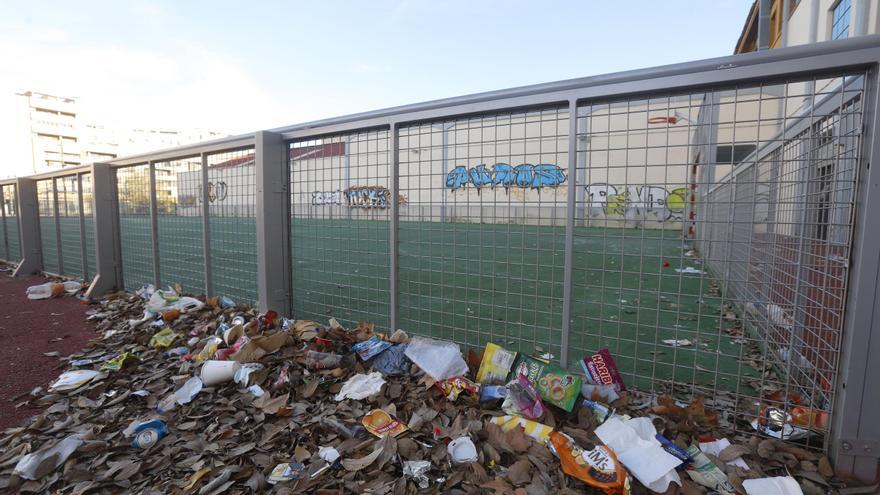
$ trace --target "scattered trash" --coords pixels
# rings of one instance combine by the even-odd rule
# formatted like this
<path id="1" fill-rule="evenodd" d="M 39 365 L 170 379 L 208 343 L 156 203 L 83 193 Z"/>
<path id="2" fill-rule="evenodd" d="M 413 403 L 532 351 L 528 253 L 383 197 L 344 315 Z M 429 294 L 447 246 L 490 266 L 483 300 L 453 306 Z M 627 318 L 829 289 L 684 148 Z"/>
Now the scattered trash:
<path id="1" fill-rule="evenodd" d="M 518 355 L 493 343 L 482 350 L 380 328 L 366 322 L 347 329 L 338 321 L 321 322 L 280 318 L 271 309 L 262 314 L 217 297 L 196 305 L 176 287 L 160 291 L 148 286 L 134 294 L 111 293 L 87 314 L 99 332 L 88 348 L 60 360 L 72 367 L 60 375 L 50 390 L 37 389 L 16 399 L 20 405 L 40 407 L 38 415 L 0 435 L 0 491 L 40 493 L 103 491 L 143 492 L 151 489 L 186 493 L 259 492 L 271 490 L 310 493 L 415 493 L 419 491 L 458 493 L 555 493 L 579 491 L 647 493 L 643 481 L 653 488 L 692 493 L 700 483 L 727 494 L 755 479 L 791 474 L 807 493 L 821 493 L 854 483 L 834 477 L 833 465 L 818 454 L 779 439 L 825 434 L 828 419 L 813 397 L 786 402 L 769 390 L 761 390 L 761 398 L 715 396 L 686 403 L 688 392 L 674 383 L 659 396 L 626 388 L 610 353 L 604 348 L 582 360 L 586 376 L 572 375 L 572 390 L 558 394 L 569 373 L 553 367 L 546 349 L 533 349 L 545 359 Z M 731 339 L 744 336 L 736 308 L 721 307 L 717 315 Z M 733 421 L 743 425 L 760 409 L 753 436 L 724 436 Z M 12 475 L 37 455 L 39 479 Z M 760 371 L 763 364 L 751 341 L 745 359 Z M 167 347 L 153 347 L 152 337 L 165 331 L 173 338 Z M 675 470 L 689 470 L 683 481 Z M 764 384 L 777 379 L 765 374 Z M 691 339 L 692 346 L 708 345 Z"/>
<path id="2" fill-rule="evenodd" d="M 522 416 L 531 419 L 540 419 L 546 411 L 538 393 L 533 387 L 525 375 L 517 374 L 515 379 L 506 385 L 507 394 L 502 405 L 502 410 L 508 414 Z"/>
<path id="3" fill-rule="evenodd" d="M 683 268 L 678 268 L 674 270 L 678 273 L 687 274 L 701 274 L 699 275 L 705 274 L 705 272 L 701 270 L 697 269 L 693 267 L 687 267 Z"/>
<path id="4" fill-rule="evenodd" d="M 768 407 L 761 412 L 761 417 L 752 421 L 751 425 L 755 430 L 774 438 L 785 440 L 797 440 L 807 438 L 816 434 L 808 429 L 793 426 L 793 417 L 780 408 Z"/>
<path id="5" fill-rule="evenodd" d="M 170 346 L 178 336 L 171 328 L 165 327 L 151 337 L 149 344 L 151 347 L 160 348 L 166 348 Z"/>
<path id="6" fill-rule="evenodd" d="M 291 462 L 284 464 L 278 464 L 271 472 L 267 480 L 267 482 L 273 485 L 281 482 L 301 479 L 305 473 L 305 465 L 298 462 Z"/>
<path id="7" fill-rule="evenodd" d="M 731 446 L 731 443 L 725 438 L 715 440 L 706 442 L 699 442 L 699 448 L 703 453 L 712 455 L 716 457 L 720 457 L 722 451 Z M 741 456 L 738 456 L 731 460 L 725 462 L 729 465 L 741 467 L 746 470 L 750 469 L 749 465 L 743 460 Z"/>
<path id="8" fill-rule="evenodd" d="M 372 368 L 386 376 L 397 376 L 407 374 L 411 368 L 412 362 L 405 356 L 406 344 L 400 344 L 392 346 L 380 353 L 373 359 Z"/>
<path id="9" fill-rule="evenodd" d="M 392 344 L 384 341 L 375 335 L 364 341 L 358 343 L 351 346 L 351 350 L 355 352 L 361 360 L 367 361 L 392 346 Z"/>
<path id="10" fill-rule="evenodd" d="M 200 371 L 201 380 L 205 386 L 213 386 L 233 380 L 237 371 L 241 367 L 240 363 L 233 361 L 225 361 L 209 360 L 204 363 Z"/>
<path id="11" fill-rule="evenodd" d="M 549 440 L 549 436 L 553 429 L 546 425 L 517 416 L 507 415 L 491 418 L 491 423 L 498 425 L 502 431 L 506 432 L 516 428 L 522 428 L 525 434 L 544 444 Z"/>
<path id="12" fill-rule="evenodd" d="M 407 478 L 411 478 L 417 483 L 420 488 L 424 489 L 428 488 L 430 480 L 426 474 L 431 468 L 431 461 L 404 461 L 403 466 L 403 475 Z"/>
<path id="13" fill-rule="evenodd" d="M 613 450 L 617 457 L 633 476 L 649 489 L 661 493 L 666 491 L 670 483 L 681 485 L 681 480 L 674 469 L 680 464 L 680 460 L 665 451 L 655 437 L 657 433 L 650 419 L 643 417 L 623 421 L 612 416 L 595 430 L 595 434 L 602 442 Z"/>
<path id="14" fill-rule="evenodd" d="M 506 380 L 516 357 L 517 353 L 508 351 L 497 345 L 489 342 L 484 349 L 482 359 L 476 377 L 476 382 L 485 385 L 503 384 Z"/>
<path id="15" fill-rule="evenodd" d="M 49 387 L 49 391 L 65 391 L 77 389 L 101 375 L 99 371 L 82 369 L 84 370 L 73 370 L 62 373 Z"/>
<path id="16" fill-rule="evenodd" d="M 380 409 L 374 409 L 363 418 L 362 422 L 367 431 L 378 437 L 383 437 L 387 435 L 395 437 L 407 430 L 407 427 L 397 419 Z"/>
<path id="17" fill-rule="evenodd" d="M 485 385 L 480 388 L 480 402 L 486 402 L 495 400 L 504 399 L 508 394 L 507 388 L 502 385 Z"/>
<path id="18" fill-rule="evenodd" d="M 35 300 L 46 299 L 60 297 L 66 293 L 71 294 L 75 293 L 83 288 L 83 283 L 72 281 L 65 281 L 63 282 L 48 282 L 43 284 L 27 287 L 26 294 L 28 299 Z"/>
<path id="19" fill-rule="evenodd" d="M 442 341 L 421 337 L 413 337 L 406 349 L 405 354 L 408 358 L 435 380 L 439 381 L 456 376 L 462 376 L 468 374 L 468 366 L 462 357 L 459 345 L 452 342 Z"/>
<path id="20" fill-rule="evenodd" d="M 436 387 L 442 390 L 447 399 L 454 402 L 462 392 L 466 392 L 472 395 L 478 395 L 480 389 L 479 385 L 463 377 L 455 377 L 433 383 Z"/>
<path id="21" fill-rule="evenodd" d="M 690 445 L 687 450 L 688 455 L 693 459 L 692 463 L 687 469 L 687 473 L 693 481 L 712 490 L 718 492 L 722 495 L 734 495 L 736 491 L 735 487 L 729 481 L 727 475 L 722 471 L 695 445 Z"/>
<path id="22" fill-rule="evenodd" d="M 131 352 L 126 352 L 114 358 L 107 361 L 102 364 L 100 368 L 103 370 L 117 371 L 121 369 L 128 363 L 137 361 L 137 359 Z"/>
<path id="23" fill-rule="evenodd" d="M 783 477 L 776 477 L 744 480 L 742 485 L 748 495 L 803 495 L 803 491 L 797 481 L 793 478 L 789 476 Z"/>
<path id="24" fill-rule="evenodd" d="M 35 452 L 23 456 L 14 467 L 13 473 L 25 479 L 32 480 L 38 480 L 55 470 L 65 462 L 83 443 L 83 439 L 78 435 L 71 435 L 56 443 L 52 447 L 46 448 L 45 447 Z"/>
<path id="25" fill-rule="evenodd" d="M 306 365 L 309 369 L 316 370 L 331 369 L 340 367 L 343 359 L 343 356 L 335 354 L 326 353 L 315 351 L 308 351 L 306 355 Z"/>
<path id="26" fill-rule="evenodd" d="M 238 367 L 234 372 L 233 381 L 237 384 L 246 387 L 250 385 L 252 380 L 252 374 L 262 372 L 265 368 L 261 363 L 248 363 Z"/>
<path id="27" fill-rule="evenodd" d="M 151 448 L 167 435 L 168 431 L 166 425 L 163 421 L 157 419 L 141 423 L 135 427 L 133 432 L 134 436 L 132 443 L 133 448 L 147 449 Z"/>
<path id="28" fill-rule="evenodd" d="M 552 432 L 549 437 L 554 452 L 559 457 L 561 466 L 564 473 L 579 479 L 588 485 L 601 490 L 608 495 L 626 495 L 630 493 L 630 482 L 626 471 L 618 461 L 613 451 L 603 446 L 597 446 L 591 450 L 584 450 L 578 446 L 572 438 L 560 432 Z"/>
<path id="29" fill-rule="evenodd" d="M 469 463 L 477 461 L 478 457 L 477 449 L 473 442 L 469 437 L 463 436 L 451 441 L 447 447 L 448 454 L 452 462 L 458 464 Z"/>
<path id="30" fill-rule="evenodd" d="M 686 339 L 664 339 L 662 342 L 673 347 L 685 347 L 693 345 L 693 341 Z"/>
<path id="31" fill-rule="evenodd" d="M 204 385 L 202 381 L 199 377 L 192 377 L 183 384 L 174 394 L 175 402 L 179 405 L 185 405 L 192 401 L 195 397 L 202 389 Z"/>
<path id="32" fill-rule="evenodd" d="M 369 374 L 361 374 L 355 375 L 345 382 L 339 392 L 334 398 L 337 402 L 346 399 L 352 399 L 359 400 L 379 393 L 385 381 L 382 377 L 381 373 L 374 372 Z"/>
<path id="33" fill-rule="evenodd" d="M 615 362 L 608 349 L 600 349 L 598 353 L 582 360 L 581 364 L 585 374 L 586 380 L 582 387 L 582 393 L 585 397 L 597 400 L 602 399 L 609 403 L 613 402 L 619 398 L 619 393 L 627 390 Z"/>
<path id="34" fill-rule="evenodd" d="M 570 413 L 581 391 L 581 381 L 580 377 L 566 372 L 557 366 L 526 356 L 520 356 L 514 364 L 514 372 L 519 376 L 525 376 L 539 393 L 542 399 Z"/>
<path id="35" fill-rule="evenodd" d="M 584 399 L 582 402 L 583 406 L 591 410 L 596 421 L 599 426 L 614 414 L 614 410 L 605 404 L 589 399 Z"/>

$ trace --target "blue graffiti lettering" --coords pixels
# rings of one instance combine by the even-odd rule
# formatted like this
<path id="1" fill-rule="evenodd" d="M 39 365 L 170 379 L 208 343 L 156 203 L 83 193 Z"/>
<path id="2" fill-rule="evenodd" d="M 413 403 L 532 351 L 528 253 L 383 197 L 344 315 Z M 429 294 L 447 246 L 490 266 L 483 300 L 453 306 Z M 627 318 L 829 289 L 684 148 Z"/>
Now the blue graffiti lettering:
<path id="1" fill-rule="evenodd" d="M 515 169 L 507 163 L 498 163 L 493 167 L 494 175 L 492 182 L 492 188 L 498 185 L 502 185 L 507 191 L 515 180 Z"/>
<path id="2" fill-rule="evenodd" d="M 539 190 L 546 187 L 556 187 L 564 183 L 567 179 L 564 169 L 554 164 L 521 164 L 515 167 L 505 163 L 496 163 L 490 171 L 484 164 L 476 165 L 469 170 L 463 166 L 457 166 L 447 174 L 446 186 L 454 191 L 464 187 L 469 183 L 473 185 L 479 193 L 484 186 L 488 185 L 493 189 L 500 184 L 507 190 L 514 185 L 520 188 L 529 188 Z"/>
<path id="3" fill-rule="evenodd" d="M 457 166 L 447 175 L 446 186 L 454 191 L 466 185 L 469 181 L 467 168 L 463 166 Z"/>

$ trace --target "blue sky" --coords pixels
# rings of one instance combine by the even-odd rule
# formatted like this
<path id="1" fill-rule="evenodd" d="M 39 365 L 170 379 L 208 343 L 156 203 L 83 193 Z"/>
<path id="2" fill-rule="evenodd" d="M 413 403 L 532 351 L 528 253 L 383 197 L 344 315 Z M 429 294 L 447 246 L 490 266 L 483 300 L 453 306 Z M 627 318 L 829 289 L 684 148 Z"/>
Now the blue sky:
<path id="1" fill-rule="evenodd" d="M 83 112 L 96 120 L 134 125 L 175 127 L 188 126 L 239 132 L 450 96 L 731 54 L 751 4 L 749 0 L 688 1 L 564 2 L 487 1 L 375 1 L 369 2 L 316 1 L 308 2 L 110 2 L 57 2 L 3 1 L 0 5 L 0 95 L 27 89 L 81 97 Z"/>

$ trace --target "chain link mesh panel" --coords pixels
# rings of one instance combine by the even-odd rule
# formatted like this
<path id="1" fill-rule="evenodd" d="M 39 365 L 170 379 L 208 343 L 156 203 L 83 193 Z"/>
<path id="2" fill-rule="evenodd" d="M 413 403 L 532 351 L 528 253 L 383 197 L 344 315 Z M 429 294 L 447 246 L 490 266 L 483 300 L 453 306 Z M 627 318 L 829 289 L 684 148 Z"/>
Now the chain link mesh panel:
<path id="1" fill-rule="evenodd" d="M 78 278 L 85 278 L 85 274 L 82 259 L 81 217 L 78 181 L 77 175 L 60 177 L 55 179 L 57 189 L 58 209 L 58 218 L 60 233 L 62 260 L 62 275 Z"/>
<path id="2" fill-rule="evenodd" d="M 149 164 L 115 169 L 118 199 L 123 278 L 126 290 L 135 290 L 145 284 L 155 283 L 153 271 L 151 214 L 150 209 L 150 169 Z"/>
<path id="3" fill-rule="evenodd" d="M 154 163 L 156 191 L 160 277 L 161 282 L 166 285 L 180 284 L 185 292 L 198 294 L 204 292 L 204 259 L 202 211 L 203 206 L 201 201 L 202 167 L 200 157 Z"/>
<path id="4" fill-rule="evenodd" d="M 699 395 L 727 412 L 726 425 L 754 434 L 750 421 L 787 438 L 802 437 L 810 447 L 823 447 L 832 406 L 848 275 L 861 118 L 860 102 L 864 75 L 850 74 L 830 78 L 748 85 L 676 95 L 660 95 L 584 105 L 578 109 L 578 160 L 571 344 L 573 361 L 609 347 L 628 385 L 659 394 L 670 394 L 685 402 Z M 770 418 L 777 407 L 784 420 L 778 425 Z"/>
<path id="5" fill-rule="evenodd" d="M 0 186 L 2 194 L 2 207 L 4 234 L 5 260 L 15 262 L 21 259 L 21 253 L 19 232 L 16 187 L 14 184 Z"/>
<path id="6" fill-rule="evenodd" d="M 256 213 L 256 198 L 254 149 L 241 150 L 208 155 L 208 202 L 210 245 L 210 261 L 213 280 L 213 293 L 228 296 L 240 303 L 253 304 L 257 302 Z"/>
<path id="7" fill-rule="evenodd" d="M 389 323 L 389 250 L 390 188 L 389 135 L 387 131 L 369 131 L 328 137 L 318 140 L 292 143 L 289 150 L 291 194 L 291 235 L 293 283 L 293 308 L 295 317 L 324 321 L 335 316 L 341 323 L 351 325 L 361 321 L 372 322 L 387 330 Z"/>
<path id="8" fill-rule="evenodd" d="M 43 270 L 49 272 L 58 274 L 60 271 L 60 263 L 58 253 L 58 247 L 56 226 L 54 190 L 54 179 L 43 180 L 37 181 L 38 208 L 39 214 L 41 247 L 43 262 Z"/>
<path id="9" fill-rule="evenodd" d="M 567 191 L 568 169 L 568 108 L 552 108 L 424 123 L 400 129 L 400 325 L 405 331 L 444 338 L 479 347 L 491 341 L 521 352 L 548 352 L 559 357 Z"/>

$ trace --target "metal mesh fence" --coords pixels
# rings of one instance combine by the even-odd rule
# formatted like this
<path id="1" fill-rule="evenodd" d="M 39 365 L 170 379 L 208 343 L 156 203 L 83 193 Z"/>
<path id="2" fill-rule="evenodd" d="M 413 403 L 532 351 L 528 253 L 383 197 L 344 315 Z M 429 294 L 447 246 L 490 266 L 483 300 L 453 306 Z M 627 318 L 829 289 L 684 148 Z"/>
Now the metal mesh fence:
<path id="1" fill-rule="evenodd" d="M 38 209 L 39 213 L 40 229 L 41 249 L 43 261 L 43 268 L 45 271 L 58 274 L 61 270 L 58 248 L 58 236 L 55 212 L 55 200 L 54 179 L 43 180 L 37 181 Z"/>
<path id="2" fill-rule="evenodd" d="M 180 284 L 185 292 L 204 293 L 205 270 L 203 244 L 202 202 L 201 201 L 202 167 L 200 157 L 165 162 L 154 163 L 160 275 L 160 279 L 163 284 Z"/>
<path id="3" fill-rule="evenodd" d="M 115 169 L 118 198 L 120 237 L 123 278 L 126 289 L 133 290 L 143 285 L 156 282 L 153 270 L 153 254 L 150 206 L 150 165 L 140 165 L 131 167 Z"/>
<path id="4" fill-rule="evenodd" d="M 389 324 L 389 229 L 390 195 L 389 134 L 381 130 L 325 137 L 319 140 L 292 143 L 289 149 L 291 196 L 291 232 L 293 295 L 293 312 L 296 317 L 324 320 L 331 316 L 346 324 L 355 324 L 360 321 L 371 321 L 386 329 Z"/>
<path id="5" fill-rule="evenodd" d="M 241 150 L 208 155 L 208 196 L 210 263 L 212 274 L 213 293 L 232 297 L 236 302 L 254 304 L 257 300 L 256 213 L 256 199 L 254 149 Z"/>
<path id="6" fill-rule="evenodd" d="M 763 425 L 773 406 L 789 414 L 780 434 L 792 439 L 792 426 L 815 431 L 805 440 L 809 446 L 822 447 L 833 401 L 852 235 L 863 74 L 816 79 L 749 85 L 676 95 L 660 95 L 584 105 L 578 108 L 578 142 L 571 343 L 573 361 L 607 346 L 615 356 L 625 380 L 639 389 L 671 394 L 681 399 L 703 396 L 730 412 L 729 425 L 754 433 L 748 424 Z"/>
<path id="7" fill-rule="evenodd" d="M 400 326 L 410 332 L 437 336 L 476 346 L 492 341 L 522 352 L 548 352 L 559 357 L 563 271 L 564 232 L 568 151 L 568 110 L 562 107 L 425 123 L 400 129 Z"/>
<path id="8" fill-rule="evenodd" d="M 18 261 L 21 257 L 18 217 L 16 188 L 14 184 L 0 186 L 0 210 L 2 210 L 4 259 L 8 261 Z"/>
<path id="9" fill-rule="evenodd" d="M 85 277 L 83 261 L 83 252 L 80 198 L 79 193 L 78 177 L 75 175 L 55 178 L 55 182 L 57 190 L 58 210 L 58 221 L 60 233 L 62 264 L 62 270 L 60 274 L 71 277 Z"/>
<path id="10" fill-rule="evenodd" d="M 96 273 L 96 265 L 94 236 L 93 209 L 93 200 L 92 177 L 90 173 L 85 173 L 80 176 L 81 196 L 82 206 L 83 236 L 85 241 L 84 245 L 86 265 L 86 279 L 93 277 Z"/>

